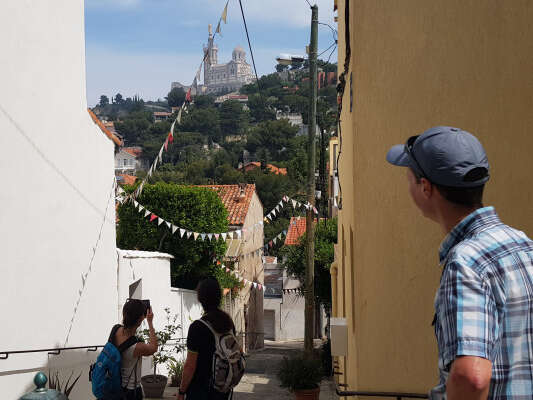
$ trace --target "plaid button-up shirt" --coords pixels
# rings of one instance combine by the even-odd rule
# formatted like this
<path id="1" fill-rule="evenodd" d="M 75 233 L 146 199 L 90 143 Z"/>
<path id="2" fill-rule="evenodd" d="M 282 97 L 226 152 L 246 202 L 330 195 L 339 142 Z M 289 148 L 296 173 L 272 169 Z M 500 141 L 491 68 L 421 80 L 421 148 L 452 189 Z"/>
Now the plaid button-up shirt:
<path id="1" fill-rule="evenodd" d="M 500 221 L 492 206 L 477 210 L 465 218 L 450 232 L 441 245 L 439 256 L 444 267 L 440 285 L 435 300 L 435 332 L 438 344 L 439 354 L 440 384 L 431 391 L 430 399 L 445 399 L 445 387 L 451 364 L 458 356 L 478 356 L 489 360 L 493 363 L 489 399 L 533 399 L 533 243 L 524 233 L 511 228 Z"/>

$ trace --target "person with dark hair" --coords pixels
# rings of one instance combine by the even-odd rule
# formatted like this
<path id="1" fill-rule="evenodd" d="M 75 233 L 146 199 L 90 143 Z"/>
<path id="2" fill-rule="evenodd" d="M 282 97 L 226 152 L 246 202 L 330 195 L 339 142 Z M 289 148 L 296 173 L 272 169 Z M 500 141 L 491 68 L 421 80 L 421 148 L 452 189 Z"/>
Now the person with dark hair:
<path id="1" fill-rule="evenodd" d="M 387 155 L 387 161 L 394 165 L 407 167 L 408 188 L 412 199 L 424 216 L 439 224 L 447 235 L 441 245 L 439 253 L 440 262 L 443 267 L 440 285 L 435 298 L 434 326 L 439 352 L 440 383 L 430 391 L 430 399 L 466 399 L 532 399 L 533 393 L 533 243 L 525 234 L 502 223 L 493 207 L 483 207 L 483 189 L 489 178 L 489 163 L 482 145 L 474 135 L 457 128 L 440 126 L 408 139 L 405 145 L 392 146 Z"/>
<path id="2" fill-rule="evenodd" d="M 147 307 L 141 300 L 133 299 L 128 299 L 123 307 L 123 324 L 114 326 L 110 336 L 110 340 L 115 346 L 121 350 L 121 359 L 122 365 L 121 369 L 123 386 L 126 400 L 138 400 L 143 398 L 143 395 L 140 381 L 143 356 L 151 356 L 158 350 L 158 340 L 153 325 L 153 316 L 152 309 Z M 137 331 L 145 317 L 148 324 L 150 335 L 148 344 L 138 342 L 135 337 Z"/>
<path id="3" fill-rule="evenodd" d="M 197 297 L 202 306 L 204 313 L 201 319 L 193 322 L 189 329 L 187 337 L 187 356 L 183 370 L 182 378 L 178 393 L 177 400 L 183 400 L 186 393 L 188 400 L 225 400 L 229 398 L 230 393 L 222 393 L 215 390 L 212 386 L 212 368 L 213 358 L 216 348 L 214 335 L 205 323 L 209 324 L 214 330 L 220 334 L 231 332 L 235 333 L 234 324 L 230 316 L 219 308 L 222 300 L 222 291 L 217 280 L 212 277 L 201 281 L 197 288 Z"/>

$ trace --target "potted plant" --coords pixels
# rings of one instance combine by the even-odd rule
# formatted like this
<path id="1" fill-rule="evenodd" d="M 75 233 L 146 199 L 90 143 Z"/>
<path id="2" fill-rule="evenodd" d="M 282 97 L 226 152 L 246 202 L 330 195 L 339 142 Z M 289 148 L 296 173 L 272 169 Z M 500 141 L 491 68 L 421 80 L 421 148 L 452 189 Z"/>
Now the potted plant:
<path id="1" fill-rule="evenodd" d="M 167 367 L 169 372 L 170 378 L 170 386 L 173 387 L 179 387 L 181 381 L 183 370 L 184 362 L 182 361 L 169 360 L 167 363 Z"/>
<path id="2" fill-rule="evenodd" d="M 182 346 L 178 344 L 167 345 L 180 327 L 176 323 L 177 315 L 171 317 L 170 308 L 165 308 L 167 323 L 162 329 L 155 332 L 158 339 L 159 346 L 159 350 L 152 356 L 154 368 L 152 374 L 141 377 L 141 383 L 146 397 L 151 398 L 162 398 L 168 379 L 166 376 L 157 374 L 157 366 L 161 364 L 167 364 L 172 361 L 176 361 L 174 354 L 178 353 L 182 350 Z M 146 341 L 149 337 L 149 329 L 142 330 L 142 338 Z"/>
<path id="3" fill-rule="evenodd" d="M 319 400 L 320 384 L 323 378 L 323 374 L 321 362 L 317 357 L 306 357 L 302 354 L 290 359 L 286 357 L 282 360 L 278 374 L 278 378 L 280 381 L 280 386 L 286 388 L 295 394 L 296 400 Z"/>

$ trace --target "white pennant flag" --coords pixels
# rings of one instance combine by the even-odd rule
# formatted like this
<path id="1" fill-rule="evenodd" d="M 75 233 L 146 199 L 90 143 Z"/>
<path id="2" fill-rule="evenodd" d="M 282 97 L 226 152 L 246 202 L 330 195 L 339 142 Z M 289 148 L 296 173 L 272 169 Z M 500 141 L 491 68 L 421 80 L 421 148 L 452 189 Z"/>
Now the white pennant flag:
<path id="1" fill-rule="evenodd" d="M 195 232 L 193 233 L 194 239 L 194 240 L 198 240 L 197 239 L 199 235 L 199 233 Z"/>
<path id="2" fill-rule="evenodd" d="M 227 233 L 225 232 L 221 234 L 225 242 L 227 235 Z"/>
<path id="3" fill-rule="evenodd" d="M 278 206 L 276 206 L 275 210 L 279 212 L 280 208 L 279 204 Z"/>
<path id="4" fill-rule="evenodd" d="M 256 288 L 257 288 L 257 283 L 253 282 L 253 287 Z"/>
<path id="5" fill-rule="evenodd" d="M 133 200 L 133 201 L 135 208 L 138 208 L 139 204 L 136 200 Z"/>
<path id="6" fill-rule="evenodd" d="M 158 217 L 158 226 L 162 224 L 164 222 L 165 222 L 162 218 Z"/>
<path id="7" fill-rule="evenodd" d="M 162 157 L 164 149 L 164 145 L 163 145 L 160 150 L 160 151 L 158 155 L 160 165 L 162 162 Z"/>
<path id="8" fill-rule="evenodd" d="M 145 208 L 141 205 L 139 205 L 139 212 L 143 211 L 144 209 Z"/>
<path id="9" fill-rule="evenodd" d="M 293 209 L 294 208 L 296 208 L 297 202 L 294 200 L 292 200 Z"/>
<path id="10" fill-rule="evenodd" d="M 173 234 L 177 231 L 178 227 L 174 225 L 172 225 L 172 234 Z"/>
<path id="11" fill-rule="evenodd" d="M 183 237 L 186 231 L 185 229 L 180 228 L 180 237 Z"/>
<path id="12" fill-rule="evenodd" d="M 174 133 L 174 129 L 176 121 L 174 121 L 171 126 L 171 130 L 170 130 L 172 134 L 173 137 Z"/>
<path id="13" fill-rule="evenodd" d="M 187 231 L 187 236 L 188 240 L 192 235 L 193 237 L 193 232 L 189 231 Z M 195 238 L 196 240 L 196 237 Z"/>
<path id="14" fill-rule="evenodd" d="M 273 243 L 276 244 L 278 239 L 277 236 L 275 239 L 274 237 Z"/>
<path id="15" fill-rule="evenodd" d="M 242 232 L 241 230 L 237 230 L 237 232 L 236 230 L 237 238 L 241 238 Z"/>
<path id="16" fill-rule="evenodd" d="M 165 221 L 165 222 L 169 229 L 171 228 L 171 223 L 167 221 Z"/>
<path id="17" fill-rule="evenodd" d="M 207 235 L 209 240 L 211 241 L 213 236 L 213 235 L 214 234 L 210 233 Z"/>
<path id="18" fill-rule="evenodd" d="M 178 124 L 181 124 L 182 112 L 182 110 L 183 106 L 182 106 L 179 111 L 178 114 L 177 120 Z"/>
<path id="19" fill-rule="evenodd" d="M 205 240 L 206 234 L 204 233 L 201 234 L 201 239 L 204 240 Z"/>
<path id="20" fill-rule="evenodd" d="M 144 216 L 145 217 L 146 217 L 152 213 L 148 210 L 146 210 Z"/>

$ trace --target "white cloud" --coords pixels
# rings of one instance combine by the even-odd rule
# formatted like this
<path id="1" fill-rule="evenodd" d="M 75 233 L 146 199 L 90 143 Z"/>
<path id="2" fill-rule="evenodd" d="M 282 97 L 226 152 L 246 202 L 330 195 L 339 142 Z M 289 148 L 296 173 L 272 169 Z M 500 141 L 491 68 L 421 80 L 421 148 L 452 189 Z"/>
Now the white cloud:
<path id="1" fill-rule="evenodd" d="M 110 97 L 120 92 L 124 97 L 131 97 L 137 94 L 145 100 L 154 100 L 165 97 L 170 90 L 171 82 L 178 81 L 187 85 L 191 83 L 194 78 L 196 70 L 201 60 L 201 53 L 182 53 L 178 54 L 158 53 L 146 53 L 122 52 L 103 47 L 87 46 L 86 62 L 87 66 L 87 100 L 89 105 L 93 106 L 99 101 L 99 97 L 104 94 Z"/>

